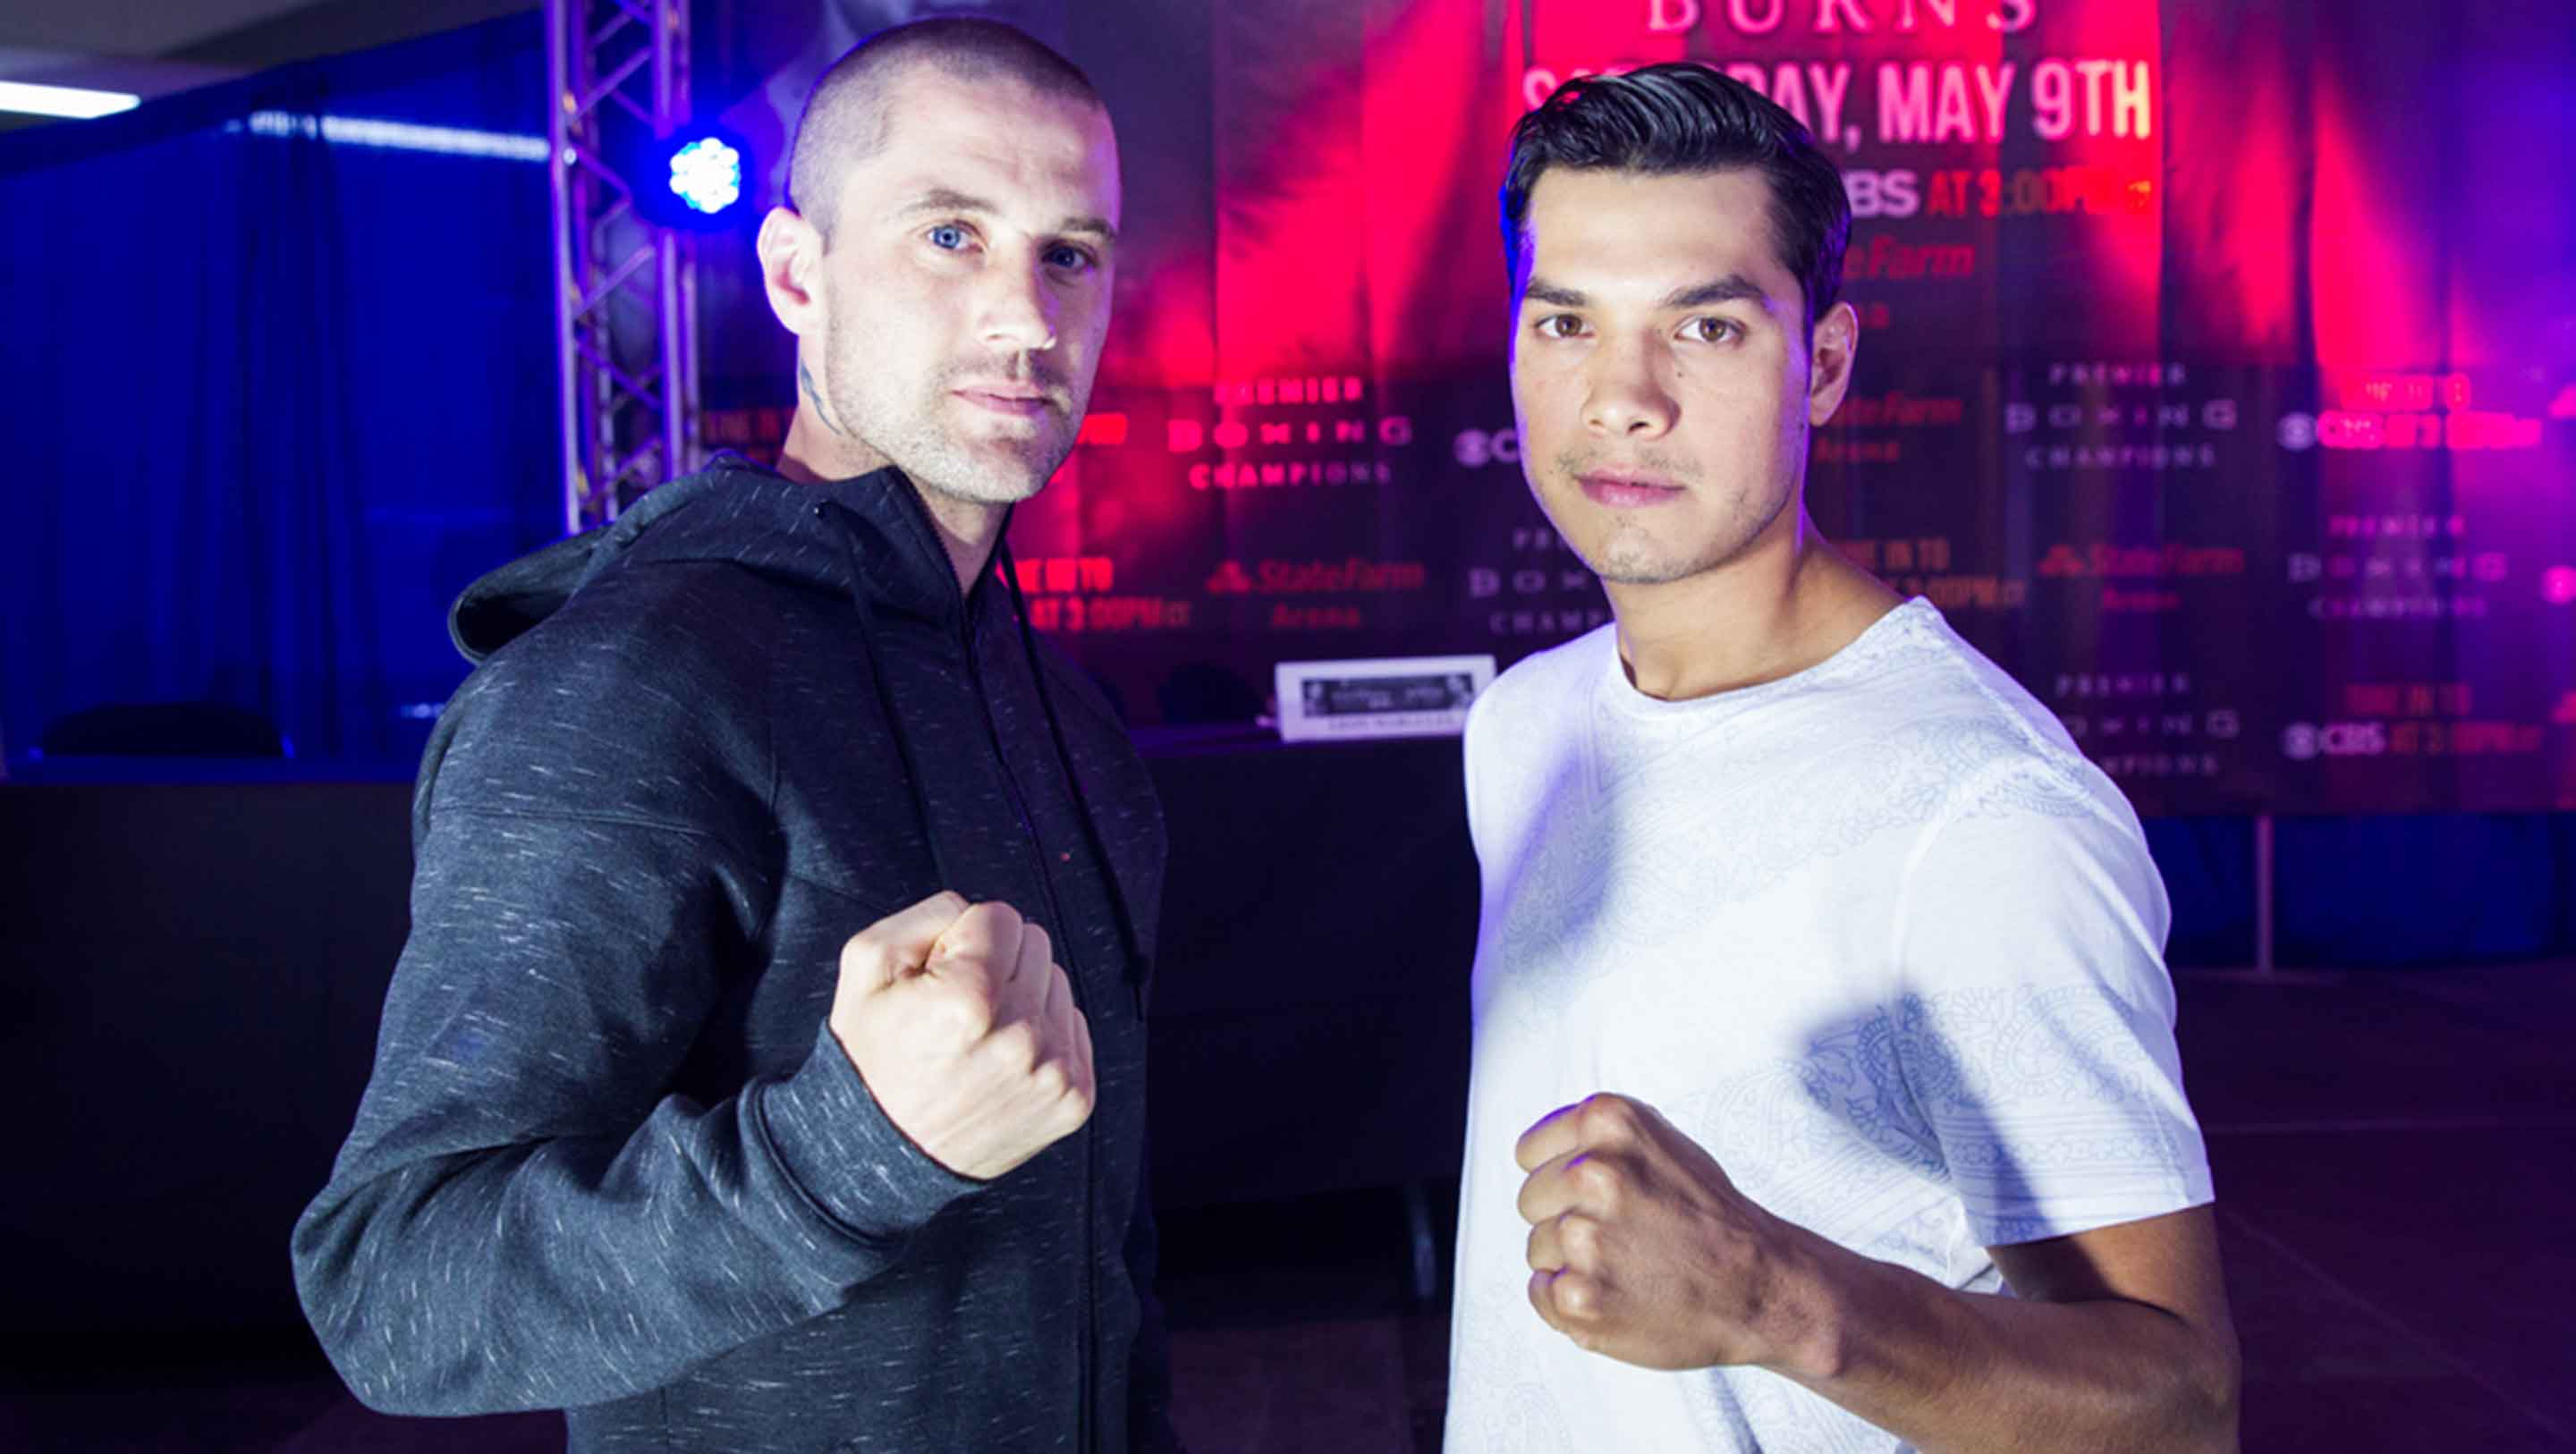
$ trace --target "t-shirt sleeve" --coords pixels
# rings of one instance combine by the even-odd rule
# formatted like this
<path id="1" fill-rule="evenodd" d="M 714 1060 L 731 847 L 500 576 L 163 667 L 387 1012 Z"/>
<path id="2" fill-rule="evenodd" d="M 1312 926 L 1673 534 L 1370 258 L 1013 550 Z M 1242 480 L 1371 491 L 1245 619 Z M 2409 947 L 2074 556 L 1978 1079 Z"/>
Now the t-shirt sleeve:
<path id="1" fill-rule="evenodd" d="M 2107 781 L 2088 782 L 2074 769 L 2035 759 L 1986 772 L 1926 832 L 1911 856 L 1891 931 L 1897 1063 L 1933 1134 L 1977 1241 L 1988 1246 L 2034 1241 L 2168 1213 L 2212 1200 L 2203 1136 L 2185 1095 L 2174 1029 L 2175 999 L 2161 953 L 2170 917 L 2165 892 L 2134 816 Z"/>

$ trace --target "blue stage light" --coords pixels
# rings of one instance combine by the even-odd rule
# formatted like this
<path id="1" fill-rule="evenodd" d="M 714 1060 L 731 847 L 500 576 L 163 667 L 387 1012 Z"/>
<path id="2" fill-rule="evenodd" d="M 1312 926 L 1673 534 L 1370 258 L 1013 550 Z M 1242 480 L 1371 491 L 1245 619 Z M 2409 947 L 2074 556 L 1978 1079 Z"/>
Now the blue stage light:
<path id="1" fill-rule="evenodd" d="M 743 195 L 743 159 L 741 151 L 718 137 L 702 136 L 687 141 L 669 154 L 668 187 L 693 212 L 712 219 L 739 201 Z"/>
<path id="2" fill-rule="evenodd" d="M 654 226 L 704 233 L 758 225 L 759 216 L 760 163 L 745 139 L 708 117 L 695 117 L 687 124 L 658 134 L 634 133 L 611 150 L 617 174 L 627 180 L 635 209 Z"/>

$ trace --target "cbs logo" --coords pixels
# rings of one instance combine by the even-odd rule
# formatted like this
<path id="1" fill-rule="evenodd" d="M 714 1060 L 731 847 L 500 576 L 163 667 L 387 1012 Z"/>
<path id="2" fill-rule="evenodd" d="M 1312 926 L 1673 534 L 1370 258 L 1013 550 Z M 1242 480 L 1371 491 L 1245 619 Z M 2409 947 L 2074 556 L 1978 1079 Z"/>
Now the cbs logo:
<path id="1" fill-rule="evenodd" d="M 2322 756 L 2377 756 L 2388 751 L 2387 724 L 2373 721 L 2331 723 L 2320 725 L 2302 722 L 2289 725 L 2283 732 L 2282 749 L 2285 756 L 2295 761 L 2306 761 Z"/>

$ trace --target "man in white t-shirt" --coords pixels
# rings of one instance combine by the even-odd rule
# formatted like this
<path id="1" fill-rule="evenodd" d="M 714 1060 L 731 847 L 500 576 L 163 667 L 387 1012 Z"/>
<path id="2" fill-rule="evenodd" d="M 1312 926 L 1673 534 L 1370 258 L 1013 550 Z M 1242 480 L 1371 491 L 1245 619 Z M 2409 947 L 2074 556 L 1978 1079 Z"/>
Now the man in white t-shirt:
<path id="1" fill-rule="evenodd" d="M 1516 128 L 1503 216 L 1516 307 L 1511 379 L 1528 482 L 1558 532 L 1604 580 L 1615 624 L 1514 666 L 1474 705 L 1466 740 L 1468 811 L 1483 875 L 1473 1079 L 1459 1235 L 1447 1448 L 1460 1454 L 1550 1451 L 2233 1450 L 2239 1365 L 2217 1259 L 2204 1146 L 2182 1087 L 2162 948 L 2168 905 L 2133 811 L 2046 711 L 1919 600 L 1903 601 L 1819 538 L 1802 498 L 1810 431 L 1830 419 L 1852 378 L 1857 320 L 1835 297 L 1850 214 L 1836 170 L 1787 112 L 1704 66 L 1670 65 L 1570 83 Z"/>

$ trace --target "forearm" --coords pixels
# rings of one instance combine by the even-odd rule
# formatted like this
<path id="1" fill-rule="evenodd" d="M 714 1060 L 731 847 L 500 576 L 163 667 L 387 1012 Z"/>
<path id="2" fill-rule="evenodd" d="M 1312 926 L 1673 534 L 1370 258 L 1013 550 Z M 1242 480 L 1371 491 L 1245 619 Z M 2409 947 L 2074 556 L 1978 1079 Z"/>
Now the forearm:
<path id="1" fill-rule="evenodd" d="M 2054 1303 L 1956 1291 L 1904 1268 L 1868 1259 L 1809 1234 L 1801 1239 L 1808 1249 L 1798 1343 L 1773 1369 L 1932 1454 L 2035 1448 L 2077 1454 L 2141 1451 L 2180 1454 L 2237 1448 L 2235 1358 L 2211 1334 L 2158 1307 L 2122 1299 Z"/>
<path id="2" fill-rule="evenodd" d="M 570 1136 L 436 1154 L 360 1154 L 316 1201 L 295 1232 L 296 1277 L 310 1320 L 335 1364 L 361 1401 L 386 1412 L 447 1415 L 587 1405 L 660 1387 L 699 1362 L 823 1312 L 898 1256 L 906 1235 L 966 1187 L 894 1148 L 839 1143 L 833 1133 L 871 1121 L 836 1103 L 856 1080 L 827 1061 L 705 1109 L 666 1099 L 630 1137 Z"/>

